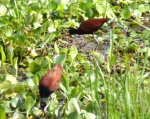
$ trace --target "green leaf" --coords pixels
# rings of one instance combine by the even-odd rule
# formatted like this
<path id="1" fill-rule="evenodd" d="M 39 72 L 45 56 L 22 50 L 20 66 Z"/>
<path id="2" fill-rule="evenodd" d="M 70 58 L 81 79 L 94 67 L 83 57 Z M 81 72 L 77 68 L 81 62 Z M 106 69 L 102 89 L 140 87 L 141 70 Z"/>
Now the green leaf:
<path id="1" fill-rule="evenodd" d="M 95 58 L 98 63 L 101 64 L 105 62 L 104 59 L 104 55 L 96 51 L 94 52 L 93 53 Z"/>
<path id="2" fill-rule="evenodd" d="M 18 112 L 14 112 L 13 115 L 13 119 L 25 119 L 25 115 L 22 114 Z"/>
<path id="3" fill-rule="evenodd" d="M 80 116 L 80 112 L 81 110 L 79 105 L 77 99 L 73 98 L 73 103 L 76 109 L 76 110 Z"/>
<path id="4" fill-rule="evenodd" d="M 13 60 L 13 67 L 15 75 L 17 78 L 18 66 L 18 62 L 17 64 L 18 60 L 18 57 L 15 57 Z"/>
<path id="5" fill-rule="evenodd" d="M 61 54 L 63 55 L 58 56 L 56 60 L 56 64 L 63 64 L 61 63 L 65 62 L 65 60 L 67 56 L 65 54 Z"/>
<path id="6" fill-rule="evenodd" d="M 129 19 L 131 17 L 131 13 L 129 9 L 130 8 L 126 6 L 126 8 L 125 6 L 121 13 L 121 16 L 126 19 Z"/>
<path id="7" fill-rule="evenodd" d="M 15 4 L 15 0 L 10 0 L 10 4 L 14 6 Z"/>
<path id="8" fill-rule="evenodd" d="M 142 41 L 143 40 L 147 40 L 150 36 L 150 31 L 148 30 L 144 30 L 144 31 L 141 36 Z"/>
<path id="9" fill-rule="evenodd" d="M 22 44 L 26 42 L 26 38 L 25 35 L 19 35 L 18 38 L 18 43 Z"/>
<path id="10" fill-rule="evenodd" d="M 0 45 L 0 58 L 3 62 L 4 61 L 6 60 L 6 56 L 4 50 L 3 51 L 3 46 Z"/>
<path id="11" fill-rule="evenodd" d="M 24 92 L 25 90 L 25 89 L 24 85 L 17 85 L 14 87 L 14 91 L 17 93 Z"/>
<path id="12" fill-rule="evenodd" d="M 11 102 L 11 104 L 15 109 L 17 107 L 18 103 L 21 103 L 19 98 L 15 97 L 14 97 Z"/>
<path id="13" fill-rule="evenodd" d="M 76 98 L 72 98 L 69 102 L 68 104 L 68 108 L 67 112 L 69 113 L 68 116 L 68 118 L 72 119 L 76 119 L 80 114 L 81 110 L 80 112 L 80 107 Z"/>
<path id="14" fill-rule="evenodd" d="M 86 2 L 89 4 L 93 4 L 93 0 L 87 0 Z"/>
<path id="15" fill-rule="evenodd" d="M 12 85 L 11 82 L 6 80 L 5 82 L 4 80 L 4 82 L 0 84 L 0 90 L 1 88 L 0 93 L 1 94 L 4 92 Z"/>
<path id="16" fill-rule="evenodd" d="M 33 72 L 33 74 L 37 72 L 39 70 L 40 70 L 41 67 L 39 67 L 41 66 L 36 63 L 32 62 L 31 64 L 30 62 L 30 70 L 32 74 Z"/>
<path id="17" fill-rule="evenodd" d="M 75 45 L 74 45 L 72 46 L 71 46 L 69 54 L 71 56 L 72 60 L 74 60 L 78 53 L 78 51 Z"/>
<path id="18" fill-rule="evenodd" d="M 48 5 L 48 9 L 51 11 L 55 10 L 57 8 L 58 4 L 54 1 L 50 1 Z"/>
<path id="19" fill-rule="evenodd" d="M 41 7 L 40 9 L 40 3 L 33 3 L 28 6 L 30 6 L 32 10 L 36 11 L 40 11 Z"/>
<path id="20" fill-rule="evenodd" d="M 12 63 L 12 59 L 14 54 L 13 52 L 14 48 L 13 47 L 12 42 L 7 46 L 6 51 L 7 55 L 7 59 Z"/>
<path id="21" fill-rule="evenodd" d="M 150 48 L 148 47 L 144 47 L 143 49 L 139 49 L 139 52 L 147 53 L 147 56 L 150 57 Z"/>
<path id="22" fill-rule="evenodd" d="M 30 24 L 32 21 L 34 17 L 34 16 L 28 14 L 27 16 L 26 14 L 26 25 L 30 25 Z"/>
<path id="23" fill-rule="evenodd" d="M 59 53 L 59 48 L 56 42 L 54 44 L 54 48 L 56 53 Z"/>
<path id="24" fill-rule="evenodd" d="M 31 77 L 33 78 L 28 78 L 27 80 L 28 86 L 33 87 L 38 85 L 39 83 L 39 79 L 47 72 L 45 71 L 40 71 L 36 72 L 35 76 Z"/>
<path id="25" fill-rule="evenodd" d="M 33 24 L 35 29 L 39 28 L 40 26 L 41 28 L 41 24 L 38 22 L 34 22 Z"/>
<path id="26" fill-rule="evenodd" d="M 96 115 L 92 113 L 88 112 L 85 112 L 87 113 L 84 113 L 86 119 L 96 119 Z"/>
<path id="27" fill-rule="evenodd" d="M 47 35 L 45 39 L 43 40 L 45 40 L 45 44 L 54 39 L 56 35 L 54 33 L 50 33 L 52 34 Z"/>
<path id="28" fill-rule="evenodd" d="M 31 109 L 34 105 L 36 101 L 35 102 L 35 98 L 34 100 L 31 96 L 27 96 L 27 97 L 24 104 L 25 104 L 26 112 L 26 117 L 28 117 L 28 115 Z"/>
<path id="29" fill-rule="evenodd" d="M 5 110 L 4 106 L 0 105 L 0 119 L 5 119 Z"/>
<path id="30" fill-rule="evenodd" d="M 0 16 L 3 16 L 7 13 L 7 9 L 4 5 L 0 4 Z"/>
<path id="31" fill-rule="evenodd" d="M 42 61 L 41 66 L 43 69 L 48 70 L 51 68 L 51 64 L 52 60 L 48 57 L 46 56 Z"/>
<path id="32" fill-rule="evenodd" d="M 96 9 L 100 15 L 101 14 L 102 14 L 104 10 L 103 8 L 100 4 L 96 3 Z"/>
<path id="33" fill-rule="evenodd" d="M 7 29 L 5 33 L 6 37 L 11 37 L 12 35 L 13 30 L 14 29 L 11 28 Z"/>
<path id="34" fill-rule="evenodd" d="M 52 26 L 51 26 L 49 27 L 48 28 L 48 32 L 51 33 L 55 32 L 56 30 L 57 29 Z"/>
<path id="35" fill-rule="evenodd" d="M 68 48 L 62 48 L 60 51 L 61 54 L 67 54 L 68 50 Z"/>
<path id="36" fill-rule="evenodd" d="M 85 16 L 89 17 L 87 18 L 92 18 L 93 14 L 93 10 L 91 8 L 87 8 L 89 9 L 86 9 L 86 13 Z"/>
<path id="37" fill-rule="evenodd" d="M 15 77 L 12 75 L 8 75 L 10 74 L 6 75 L 6 80 L 10 81 L 12 85 L 13 84 L 17 84 L 17 80 L 16 77 Z"/>
<path id="38" fill-rule="evenodd" d="M 143 13 L 139 10 L 137 9 L 135 10 L 134 10 L 133 14 L 134 14 L 136 18 L 140 18 L 142 14 Z"/>

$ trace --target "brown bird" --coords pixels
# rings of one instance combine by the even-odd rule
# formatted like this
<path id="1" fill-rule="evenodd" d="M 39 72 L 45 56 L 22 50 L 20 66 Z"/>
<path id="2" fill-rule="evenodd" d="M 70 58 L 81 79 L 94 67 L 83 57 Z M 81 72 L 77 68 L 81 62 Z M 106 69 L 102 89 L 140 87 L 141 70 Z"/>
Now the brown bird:
<path id="1" fill-rule="evenodd" d="M 107 18 L 94 18 L 87 20 L 81 23 L 78 29 L 73 28 L 69 28 L 69 33 L 70 35 L 77 34 L 81 35 L 84 34 L 93 34 L 93 32 L 97 31 L 107 20 Z"/>
<path id="2" fill-rule="evenodd" d="M 60 80 L 61 82 L 62 70 L 62 66 L 59 64 L 58 64 L 55 66 L 44 75 L 41 79 L 39 83 L 39 91 L 41 98 L 40 106 L 41 106 L 42 111 L 44 112 L 46 105 L 46 98 L 48 98 L 51 94 L 52 93 L 58 89 L 59 88 Z"/>

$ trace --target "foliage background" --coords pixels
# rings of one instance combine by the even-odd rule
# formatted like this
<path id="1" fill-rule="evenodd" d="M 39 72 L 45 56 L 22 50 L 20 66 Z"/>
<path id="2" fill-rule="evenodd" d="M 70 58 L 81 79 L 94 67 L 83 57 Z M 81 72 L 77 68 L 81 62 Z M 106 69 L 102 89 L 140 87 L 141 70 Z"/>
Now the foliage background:
<path id="1" fill-rule="evenodd" d="M 150 4 L 149 0 L 117 0 L 119 1 L 111 0 L 40 0 L 1 0 L 0 3 L 0 84 L 0 119 L 10 118 L 14 119 L 29 118 L 40 118 L 42 117 L 39 105 L 40 99 L 38 89 L 38 84 L 41 77 L 53 66 L 58 63 L 63 64 L 63 74 L 60 88 L 61 90 L 52 94 L 53 99 L 46 113 L 45 117 L 50 118 L 57 118 L 80 119 L 84 118 L 88 119 L 113 118 L 135 118 L 150 119 L 150 89 L 150 61 L 149 63 L 150 55 L 150 21 Z M 107 17 L 110 20 L 104 24 L 105 32 L 100 30 L 97 34 L 99 36 L 99 44 L 103 48 L 108 45 L 108 50 L 103 53 L 101 53 L 95 50 L 88 49 L 89 53 L 81 52 L 77 45 L 73 45 L 70 43 L 67 38 L 69 27 L 78 27 L 81 22 L 87 19 L 96 17 L 101 18 Z M 83 40 L 73 36 L 72 41 L 77 40 L 81 41 Z M 89 35 L 84 41 L 91 38 Z M 94 42 L 92 39 L 90 42 Z"/>

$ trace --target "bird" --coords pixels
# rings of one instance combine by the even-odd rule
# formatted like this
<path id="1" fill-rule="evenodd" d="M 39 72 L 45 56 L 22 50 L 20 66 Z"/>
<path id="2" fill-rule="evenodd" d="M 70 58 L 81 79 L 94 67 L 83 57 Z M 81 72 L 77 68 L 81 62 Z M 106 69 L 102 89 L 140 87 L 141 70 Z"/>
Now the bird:
<path id="1" fill-rule="evenodd" d="M 100 28 L 108 19 L 106 18 L 93 18 L 89 19 L 81 23 L 78 29 L 72 28 L 73 27 L 69 28 L 69 36 L 74 35 L 72 34 L 77 34 L 81 35 L 86 34 L 92 34 Z M 94 38 L 96 39 L 95 36 Z"/>
<path id="2" fill-rule="evenodd" d="M 62 73 L 62 68 L 61 64 L 58 64 L 56 65 L 43 76 L 39 82 L 39 91 L 41 99 L 40 103 L 40 107 L 41 107 L 43 113 L 45 111 L 47 107 L 46 104 L 46 99 L 55 91 L 59 88 L 59 85 L 61 81 Z"/>

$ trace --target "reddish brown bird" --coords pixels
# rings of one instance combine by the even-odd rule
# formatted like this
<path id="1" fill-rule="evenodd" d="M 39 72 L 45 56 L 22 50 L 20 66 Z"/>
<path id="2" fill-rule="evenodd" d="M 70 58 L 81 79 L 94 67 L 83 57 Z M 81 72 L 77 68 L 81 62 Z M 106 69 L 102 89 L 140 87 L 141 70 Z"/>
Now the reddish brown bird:
<path id="1" fill-rule="evenodd" d="M 41 79 L 39 83 L 39 94 L 40 92 L 41 100 L 40 105 L 43 112 L 44 112 L 44 110 L 46 106 L 46 98 L 48 98 L 51 94 L 52 93 L 58 89 L 59 88 L 60 80 L 61 82 L 62 70 L 62 66 L 59 64 L 58 64 L 55 66 L 44 75 Z"/>
<path id="2" fill-rule="evenodd" d="M 77 34 L 81 35 L 84 34 L 93 34 L 93 32 L 97 31 L 107 20 L 107 18 L 95 18 L 87 20 L 82 23 L 81 24 L 78 29 L 72 28 L 69 29 L 69 33 L 70 35 Z"/>

